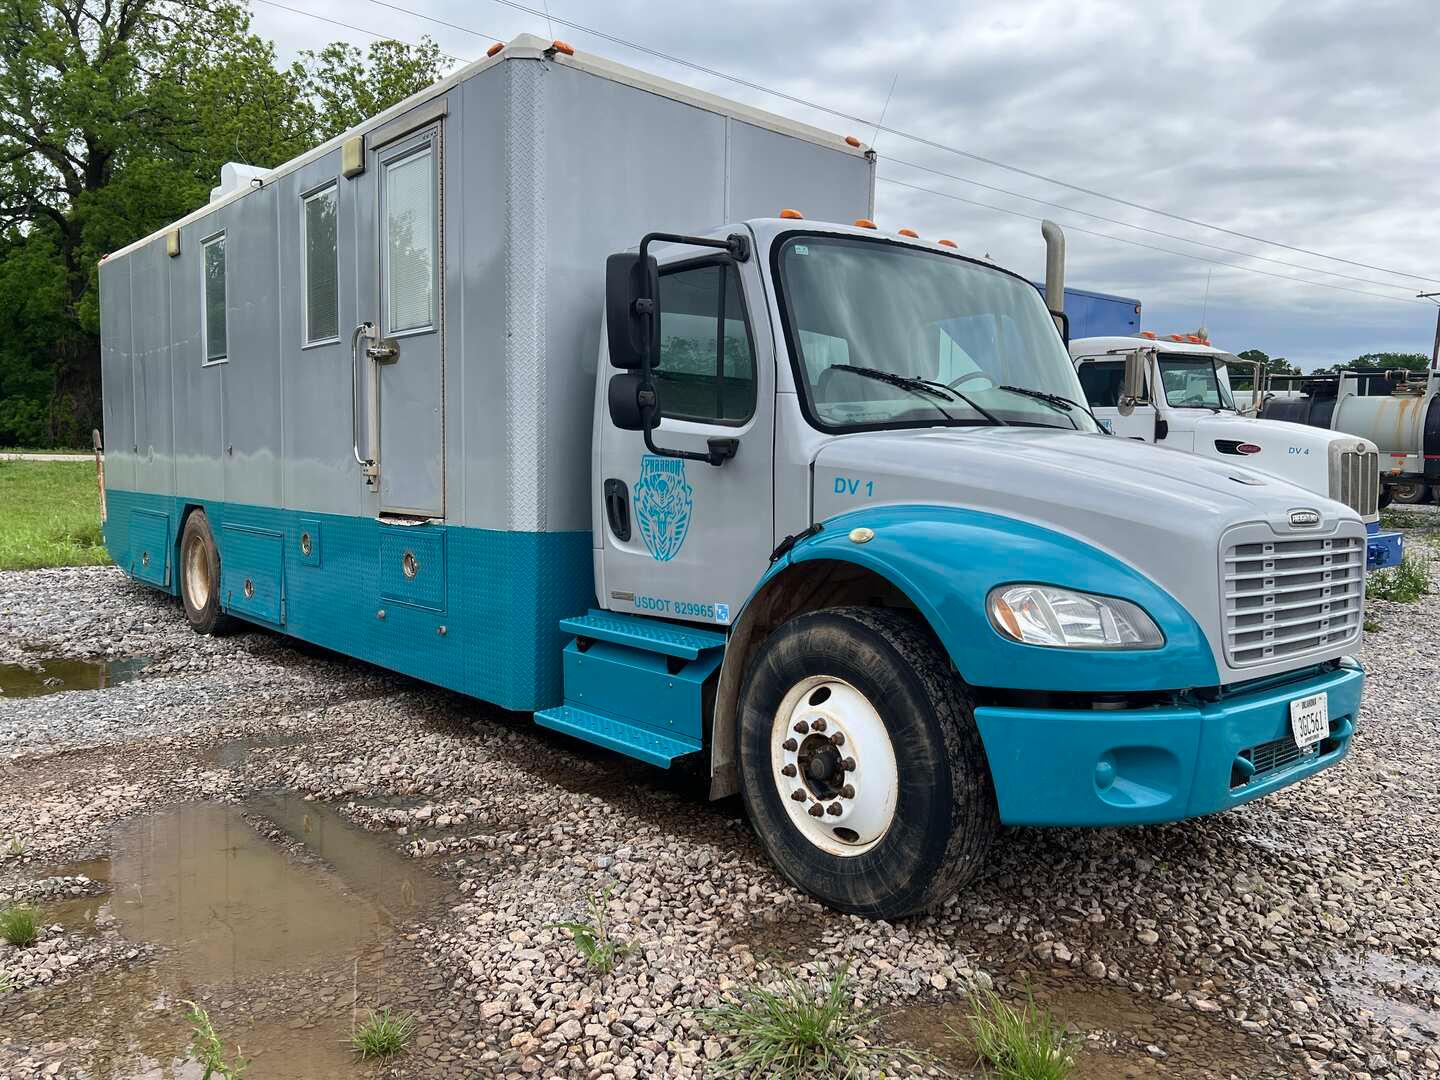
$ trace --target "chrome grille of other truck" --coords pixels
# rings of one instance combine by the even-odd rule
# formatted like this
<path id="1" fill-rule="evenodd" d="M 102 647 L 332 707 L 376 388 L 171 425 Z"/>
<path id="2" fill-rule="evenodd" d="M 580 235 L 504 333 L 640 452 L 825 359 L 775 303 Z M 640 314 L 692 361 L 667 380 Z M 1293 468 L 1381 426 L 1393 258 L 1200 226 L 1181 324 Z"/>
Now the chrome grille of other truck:
<path id="1" fill-rule="evenodd" d="M 1354 509 L 1364 518 L 1377 513 L 1379 492 L 1378 452 L 1370 450 L 1341 450 L 1336 447 L 1331 450 L 1330 475 L 1330 497 Z"/>
<path id="2" fill-rule="evenodd" d="M 1227 658 L 1235 668 L 1260 664 L 1332 650 L 1335 645 L 1358 636 L 1362 618 L 1366 556 L 1364 536 L 1262 539 L 1232 544 L 1222 558 L 1222 592 Z"/>

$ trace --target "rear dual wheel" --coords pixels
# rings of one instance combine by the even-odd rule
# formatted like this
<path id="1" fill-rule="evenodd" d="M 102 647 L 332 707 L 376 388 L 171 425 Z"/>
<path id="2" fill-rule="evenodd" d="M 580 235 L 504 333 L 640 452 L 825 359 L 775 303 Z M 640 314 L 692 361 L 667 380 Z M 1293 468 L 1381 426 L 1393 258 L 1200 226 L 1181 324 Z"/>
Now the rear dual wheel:
<path id="1" fill-rule="evenodd" d="M 1386 489 L 1389 496 L 1389 501 L 1395 504 L 1406 505 L 1417 504 L 1426 502 L 1429 494 L 1429 487 L 1425 483 L 1417 481 L 1406 481 L 1389 485 Z"/>
<path id="2" fill-rule="evenodd" d="M 738 746 L 744 802 L 768 854 L 786 879 L 836 909 L 871 917 L 892 919 L 930 908 L 952 895 L 977 873 L 999 826 L 994 790 L 967 690 L 921 622 L 905 612 L 859 607 L 830 609 L 801 616 L 783 625 L 761 646 L 742 691 Z"/>

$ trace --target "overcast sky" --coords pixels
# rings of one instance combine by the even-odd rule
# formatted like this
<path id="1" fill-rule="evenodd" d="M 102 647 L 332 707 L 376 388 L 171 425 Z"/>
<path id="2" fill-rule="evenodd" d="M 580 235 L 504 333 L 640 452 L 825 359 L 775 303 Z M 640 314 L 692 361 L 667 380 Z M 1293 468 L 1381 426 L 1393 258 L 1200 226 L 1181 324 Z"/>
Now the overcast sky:
<path id="1" fill-rule="evenodd" d="M 496 37 L 532 32 L 877 145 L 880 159 L 876 217 L 882 229 L 912 227 L 1039 279 L 1043 273 L 1043 247 L 1035 220 L 957 201 L 953 196 L 1031 215 L 1048 215 L 1068 228 L 1069 284 L 1142 299 L 1145 327 L 1164 333 L 1193 330 L 1204 321 L 1217 345 L 1236 351 L 1254 347 L 1312 368 L 1372 351 L 1430 352 L 1436 307 L 1411 301 L 1418 291 L 1440 290 L 1440 13 L 1433 0 L 1280 3 L 1269 0 L 1172 4 L 1067 0 L 887 4 L 866 0 L 709 0 L 705 3 L 549 0 L 550 14 L 857 116 L 912 134 L 1109 195 L 1285 244 L 1430 279 L 1398 276 L 1207 230 L 961 157 L 735 85 L 489 0 L 394 0 L 400 6 Z M 398 12 L 373 0 L 283 0 L 286 5 L 409 41 L 429 33 L 449 54 L 480 57 L 490 41 Z M 367 35 L 254 2 L 255 29 L 276 41 L 283 57 L 341 38 L 365 45 Z M 1079 232 L 1081 228 L 1215 261 L 1333 285 L 1319 288 Z M 1071 208 L 1062 210 L 917 169 L 918 165 Z M 1080 210 L 1170 234 L 1178 240 L 1087 217 Z M 949 197 L 914 190 L 894 181 L 948 193 Z"/>

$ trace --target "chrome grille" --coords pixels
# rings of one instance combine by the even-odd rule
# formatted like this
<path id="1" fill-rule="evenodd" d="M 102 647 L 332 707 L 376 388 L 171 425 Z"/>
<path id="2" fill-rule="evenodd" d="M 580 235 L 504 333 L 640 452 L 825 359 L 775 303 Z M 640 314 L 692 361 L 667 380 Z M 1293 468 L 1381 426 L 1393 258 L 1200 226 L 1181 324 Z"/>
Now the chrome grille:
<path id="1" fill-rule="evenodd" d="M 1299 657 L 1314 652 L 1331 652 L 1336 644 L 1358 637 L 1362 619 L 1366 551 L 1364 536 L 1259 539 L 1230 545 L 1222 560 L 1222 604 L 1225 620 L 1226 654 L 1232 666 L 1243 667 Z"/>
<path id="2" fill-rule="evenodd" d="M 1368 517 L 1377 513 L 1380 486 L 1379 475 L 1379 456 L 1377 451 L 1365 450 L 1347 450 L 1336 453 L 1332 450 L 1330 476 L 1330 497 L 1354 509 L 1363 517 Z"/>

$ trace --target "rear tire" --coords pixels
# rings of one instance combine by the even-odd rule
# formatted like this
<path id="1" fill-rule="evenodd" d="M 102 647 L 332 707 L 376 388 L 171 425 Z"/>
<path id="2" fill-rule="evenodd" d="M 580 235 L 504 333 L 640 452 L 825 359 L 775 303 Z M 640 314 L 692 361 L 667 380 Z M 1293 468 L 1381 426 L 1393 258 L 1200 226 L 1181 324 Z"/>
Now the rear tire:
<path id="1" fill-rule="evenodd" d="M 1390 501 L 1399 505 L 1412 505 L 1426 502 L 1429 492 L 1428 487 L 1425 483 L 1417 481 L 1407 481 L 1390 485 L 1387 489 L 1390 495 Z"/>
<path id="2" fill-rule="evenodd" d="M 918 617 L 884 609 L 853 607 L 811 612 L 782 625 L 760 648 L 742 690 L 737 737 L 742 795 L 754 827 L 775 865 L 791 883 L 840 911 L 890 920 L 930 908 L 952 895 L 976 874 L 999 827 L 995 793 L 968 692 Z"/>
<path id="3" fill-rule="evenodd" d="M 181 539 L 179 566 L 180 593 L 187 620 L 195 632 L 207 635 L 221 635 L 233 629 L 236 622 L 220 609 L 220 563 L 218 550 L 204 511 L 196 509 L 187 516 Z"/>

